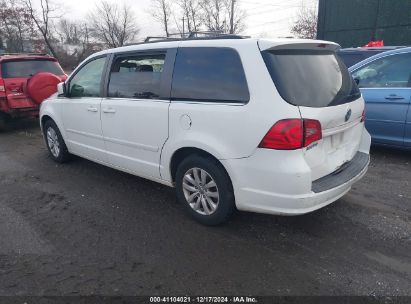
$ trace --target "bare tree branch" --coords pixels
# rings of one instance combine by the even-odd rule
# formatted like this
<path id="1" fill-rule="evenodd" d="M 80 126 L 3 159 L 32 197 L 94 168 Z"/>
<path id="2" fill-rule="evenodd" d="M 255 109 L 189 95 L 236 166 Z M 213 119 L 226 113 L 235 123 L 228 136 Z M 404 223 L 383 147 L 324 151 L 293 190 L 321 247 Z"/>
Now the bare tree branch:
<path id="1" fill-rule="evenodd" d="M 40 13 L 34 9 L 33 5 L 32 0 L 22 0 L 31 18 L 35 23 L 45 42 L 52 55 L 56 58 L 58 58 L 57 54 L 53 45 L 52 44 L 52 36 L 49 30 L 51 24 L 51 20 L 56 17 L 52 15 L 56 12 L 56 8 L 50 5 L 50 0 L 39 0 L 41 9 Z"/>
<path id="2" fill-rule="evenodd" d="M 201 24 L 202 13 L 201 8 L 199 2 L 199 0 L 179 0 L 178 2 L 179 8 L 180 6 L 181 14 L 182 18 L 186 21 L 188 32 L 195 32 L 199 31 Z"/>
<path id="3" fill-rule="evenodd" d="M 164 29 L 164 31 L 166 35 L 166 37 L 170 37 L 169 24 L 172 13 L 171 6 L 171 1 L 169 0 L 152 0 L 150 12 L 154 19 L 161 23 Z"/>
<path id="4" fill-rule="evenodd" d="M 239 0 L 226 0 L 225 3 L 225 7 L 228 13 L 229 25 L 229 30 L 228 30 L 230 34 L 237 34 L 242 32 L 245 28 L 245 23 L 246 15 L 245 11 L 241 9 L 239 4 Z"/>
<path id="5" fill-rule="evenodd" d="M 173 7 L 171 0 L 151 0 L 152 4 L 150 12 L 154 19 L 161 24 L 167 36 L 170 36 L 170 20 L 174 20 L 177 29 L 181 34 L 183 31 L 183 21 L 187 32 L 197 32 L 203 30 L 237 34 L 245 30 L 245 19 L 246 15 L 244 10 L 240 6 L 241 0 L 180 0 L 176 1 L 177 5 Z"/>
<path id="6" fill-rule="evenodd" d="M 131 7 L 125 4 L 121 6 L 104 0 L 99 3 L 90 14 L 89 17 L 91 25 L 91 32 L 94 37 L 109 47 L 116 48 L 124 45 L 129 42 L 133 41 L 139 31 L 138 27 L 134 20 L 136 19 Z"/>
<path id="7" fill-rule="evenodd" d="M 225 33 L 237 34 L 242 32 L 245 28 L 245 12 L 240 8 L 238 0 L 201 0 L 200 4 L 203 12 L 203 20 L 207 30 L 214 31 L 221 31 Z"/>
<path id="8" fill-rule="evenodd" d="M 318 13 L 316 8 L 310 9 L 305 8 L 301 8 L 297 15 L 297 19 L 291 28 L 291 32 L 300 38 L 315 39 L 317 35 Z"/>
<path id="9" fill-rule="evenodd" d="M 19 0 L 2 0 L 0 3 L 0 34 L 5 40 L 7 44 L 7 51 L 12 52 L 24 52 L 25 41 L 31 41 L 35 35 L 35 26 L 26 9 Z"/>

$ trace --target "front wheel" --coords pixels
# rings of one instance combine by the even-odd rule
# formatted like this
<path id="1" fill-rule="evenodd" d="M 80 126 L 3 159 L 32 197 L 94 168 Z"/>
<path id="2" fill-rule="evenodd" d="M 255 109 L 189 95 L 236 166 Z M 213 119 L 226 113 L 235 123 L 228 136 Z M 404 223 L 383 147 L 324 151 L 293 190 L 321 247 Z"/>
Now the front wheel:
<path id="1" fill-rule="evenodd" d="M 71 155 L 69 153 L 62 136 L 56 124 L 53 121 L 49 120 L 44 124 L 44 135 L 47 147 L 51 158 L 55 161 L 59 163 L 63 163 L 69 160 Z"/>
<path id="2" fill-rule="evenodd" d="M 202 224 L 211 226 L 220 224 L 228 220 L 235 210 L 235 201 L 231 181 L 228 175 L 220 163 L 216 160 L 208 157 L 204 157 L 197 155 L 192 155 L 181 162 L 177 169 L 176 178 L 176 188 L 177 198 L 185 207 L 188 212 L 194 219 Z"/>

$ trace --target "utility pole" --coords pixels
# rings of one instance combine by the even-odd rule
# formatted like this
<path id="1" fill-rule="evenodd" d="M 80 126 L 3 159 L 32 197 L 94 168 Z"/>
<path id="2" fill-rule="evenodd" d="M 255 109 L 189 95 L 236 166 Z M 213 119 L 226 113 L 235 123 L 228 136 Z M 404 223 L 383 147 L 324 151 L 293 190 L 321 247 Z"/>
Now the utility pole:
<path id="1" fill-rule="evenodd" d="M 234 34 L 234 17 L 235 1 L 237 0 L 231 0 L 231 8 L 230 29 L 230 34 Z"/>

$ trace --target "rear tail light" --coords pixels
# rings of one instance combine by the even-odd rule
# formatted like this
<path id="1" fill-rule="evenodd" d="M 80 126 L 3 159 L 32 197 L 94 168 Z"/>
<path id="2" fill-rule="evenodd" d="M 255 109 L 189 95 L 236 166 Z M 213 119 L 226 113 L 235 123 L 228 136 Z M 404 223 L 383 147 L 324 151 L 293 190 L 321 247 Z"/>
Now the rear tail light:
<path id="1" fill-rule="evenodd" d="M 3 79 L 0 79 L 0 92 L 5 92 L 5 84 Z"/>
<path id="2" fill-rule="evenodd" d="M 320 121 L 308 119 L 304 119 L 303 121 L 304 127 L 304 145 L 302 146 L 306 147 L 317 141 L 321 140 L 322 138 L 322 130 Z"/>
<path id="3" fill-rule="evenodd" d="M 362 113 L 361 120 L 361 122 L 365 122 L 366 118 L 366 113 L 365 108 Z"/>
<path id="4" fill-rule="evenodd" d="M 274 124 L 259 144 L 259 148 L 282 150 L 294 150 L 309 146 L 311 144 L 322 139 L 322 131 L 320 122 L 316 120 L 306 119 L 284 119 L 286 120 L 281 120 Z"/>
<path id="5" fill-rule="evenodd" d="M 303 121 L 299 119 L 287 119 L 285 120 L 281 120 L 276 123 L 272 127 L 265 136 L 258 147 L 262 148 L 271 149 L 286 150 L 290 150 L 302 148 L 303 136 Z"/>

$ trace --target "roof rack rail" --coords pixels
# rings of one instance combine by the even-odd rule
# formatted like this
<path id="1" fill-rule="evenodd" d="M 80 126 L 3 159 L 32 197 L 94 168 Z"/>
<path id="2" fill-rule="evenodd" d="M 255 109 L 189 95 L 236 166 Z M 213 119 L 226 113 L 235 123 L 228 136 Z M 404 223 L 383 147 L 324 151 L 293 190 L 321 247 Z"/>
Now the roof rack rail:
<path id="1" fill-rule="evenodd" d="M 168 37 L 154 36 L 149 36 L 141 43 L 134 43 L 129 45 L 159 42 L 174 41 L 197 40 L 202 40 L 225 39 L 240 39 L 251 38 L 248 36 L 244 36 L 233 34 L 228 34 L 221 31 L 193 31 L 186 34 L 174 33 L 169 35 Z M 174 36 L 181 36 L 179 37 L 172 37 Z"/>
<path id="2" fill-rule="evenodd" d="M 214 31 L 193 31 L 189 32 L 188 37 L 189 38 L 196 38 L 200 35 L 203 35 L 209 37 L 215 37 L 226 34 L 221 30 L 218 30 Z"/>
<path id="3" fill-rule="evenodd" d="M 245 36 L 234 34 L 225 33 L 222 31 L 194 31 L 189 33 L 188 38 L 189 39 L 193 39 L 197 38 L 198 39 L 202 38 L 215 39 L 240 39 L 249 38 L 249 36 Z"/>
<path id="4" fill-rule="evenodd" d="M 182 38 L 163 37 L 159 36 L 149 36 L 145 38 L 144 42 L 146 43 L 151 42 L 164 41 L 168 41 L 181 40 Z"/>

